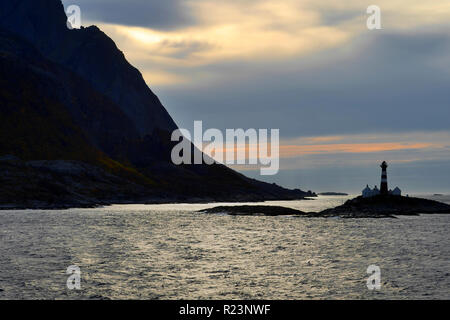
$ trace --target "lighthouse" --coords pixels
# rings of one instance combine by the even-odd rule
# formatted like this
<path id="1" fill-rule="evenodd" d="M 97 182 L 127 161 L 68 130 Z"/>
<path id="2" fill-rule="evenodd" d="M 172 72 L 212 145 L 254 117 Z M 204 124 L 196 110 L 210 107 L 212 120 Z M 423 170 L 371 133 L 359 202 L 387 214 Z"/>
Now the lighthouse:
<path id="1" fill-rule="evenodd" d="M 385 195 L 389 194 L 388 188 L 387 175 L 387 169 L 388 165 L 387 164 L 384 160 L 380 167 L 382 168 L 381 181 L 380 190 L 380 194 Z"/>
<path id="2" fill-rule="evenodd" d="M 378 189 L 376 185 L 373 189 L 371 189 L 368 184 L 365 189 L 362 192 L 362 196 L 363 198 L 367 198 L 374 197 L 380 195 L 386 195 L 401 196 L 402 192 L 397 186 L 394 190 L 388 190 L 387 173 L 387 169 L 388 165 L 387 164 L 384 160 L 380 166 L 382 169 L 381 180 L 380 189 Z"/>

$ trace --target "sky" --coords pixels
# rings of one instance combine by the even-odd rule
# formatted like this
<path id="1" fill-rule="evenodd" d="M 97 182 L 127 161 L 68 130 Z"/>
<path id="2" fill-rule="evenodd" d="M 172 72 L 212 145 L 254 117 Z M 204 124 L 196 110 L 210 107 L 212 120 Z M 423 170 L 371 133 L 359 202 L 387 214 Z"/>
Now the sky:
<path id="1" fill-rule="evenodd" d="M 378 0 L 374 1 L 352 0 L 343 1 L 313 0 L 230 0 L 224 1 L 202 0 L 63 0 L 64 5 L 80 5 L 83 26 L 97 25 L 114 40 L 130 62 L 140 70 L 151 89 L 156 93 L 179 127 L 192 130 L 195 120 L 201 120 L 205 128 L 280 129 L 280 172 L 274 176 L 260 176 L 260 171 L 252 166 L 238 166 L 234 168 L 249 176 L 289 187 L 317 191 L 359 192 L 367 185 L 380 184 L 380 163 L 385 159 L 389 164 L 388 173 L 391 186 L 398 186 L 406 193 L 450 193 L 450 0 Z M 367 29 L 367 7 L 374 4 L 381 8 L 381 30 Z"/>

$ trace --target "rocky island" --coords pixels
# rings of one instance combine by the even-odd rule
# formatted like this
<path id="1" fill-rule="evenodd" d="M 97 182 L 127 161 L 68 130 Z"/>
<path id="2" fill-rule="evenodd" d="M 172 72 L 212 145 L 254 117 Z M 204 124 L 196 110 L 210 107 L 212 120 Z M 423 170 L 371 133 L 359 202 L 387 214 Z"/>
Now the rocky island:
<path id="1" fill-rule="evenodd" d="M 450 214 L 450 205 L 443 203 L 437 201 L 419 198 L 388 195 L 378 195 L 378 196 L 367 198 L 360 196 L 356 198 L 349 200 L 342 205 L 335 208 L 327 209 L 317 214 L 324 217 L 330 217 L 337 216 L 349 218 L 370 217 L 389 217 L 401 215 L 437 214 Z"/>
<path id="2" fill-rule="evenodd" d="M 230 215 L 253 216 L 267 216 L 300 215 L 305 215 L 306 213 L 299 210 L 294 209 L 286 207 L 279 206 L 261 205 L 242 205 L 238 206 L 220 206 L 208 209 L 200 210 L 199 213 L 206 213 L 225 214 Z"/>
<path id="3" fill-rule="evenodd" d="M 450 214 L 450 205 L 432 200 L 418 198 L 388 195 L 380 195 L 375 197 L 365 198 L 361 196 L 356 198 L 349 200 L 340 206 L 319 212 L 304 212 L 295 209 L 268 205 L 266 206 L 261 205 L 255 206 L 221 206 L 198 211 L 202 213 L 220 213 L 232 215 L 259 216 L 277 216 L 286 215 L 308 217 L 317 217 L 326 218 L 330 217 L 353 218 L 395 218 L 395 216 L 406 215 L 433 214 Z"/>

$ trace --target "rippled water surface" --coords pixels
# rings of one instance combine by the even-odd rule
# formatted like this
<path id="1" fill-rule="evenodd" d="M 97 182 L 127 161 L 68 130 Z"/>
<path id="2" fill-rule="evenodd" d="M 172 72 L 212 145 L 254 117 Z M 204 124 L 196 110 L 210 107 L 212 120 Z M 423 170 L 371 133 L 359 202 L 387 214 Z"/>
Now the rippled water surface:
<path id="1" fill-rule="evenodd" d="M 198 214 L 193 211 L 215 205 L 178 205 L 142 205 L 114 206 L 96 209 L 78 209 L 63 211 L 0 211 L 0 299 L 98 299 L 102 298 L 119 299 L 340 299 L 450 299 L 450 215 L 428 215 L 395 219 L 340 219 L 273 217 L 239 217 Z M 283 205 L 308 211 L 316 211 L 342 204 L 346 197 L 322 197 L 309 201 L 271 202 L 266 204 Z M 381 267 L 382 288 L 378 291 L 369 291 L 366 286 L 367 268 L 371 263 Z M 71 291 L 66 288 L 66 268 L 75 264 L 81 268 L 81 291 Z M 450 196 L 438 198 L 450 204 Z"/>

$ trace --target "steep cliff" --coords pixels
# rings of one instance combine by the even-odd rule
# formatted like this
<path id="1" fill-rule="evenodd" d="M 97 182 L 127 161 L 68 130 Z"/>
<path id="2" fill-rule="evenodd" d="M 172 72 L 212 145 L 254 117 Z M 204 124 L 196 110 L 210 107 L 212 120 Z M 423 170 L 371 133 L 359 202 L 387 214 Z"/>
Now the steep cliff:
<path id="1" fill-rule="evenodd" d="M 222 165 L 174 165 L 169 158 L 174 143 L 170 141 L 171 132 L 177 127 L 154 93 L 149 89 L 138 70 L 130 65 L 111 39 L 95 26 L 78 30 L 69 30 L 66 26 L 66 18 L 62 4 L 57 0 L 14 0 L 0 3 L 0 156 L 12 155 L 21 159 L 14 168 L 16 173 L 23 169 L 41 180 L 52 178 L 58 180 L 57 173 L 47 176 L 42 167 L 29 167 L 27 162 L 40 160 L 55 161 L 76 161 L 88 171 L 95 167 L 114 175 L 117 179 L 104 178 L 111 183 L 111 189 L 102 184 L 103 195 L 114 190 L 120 190 L 115 200 L 112 196 L 98 197 L 101 192 L 83 194 L 90 202 L 134 202 L 187 201 L 244 201 L 274 199 L 298 199 L 310 194 L 297 190 L 288 190 L 278 186 L 250 179 Z M 8 169 L 0 165 L 0 183 L 2 187 L 20 193 L 21 188 L 7 186 L 15 181 L 5 173 Z M 89 180 L 81 179 L 79 183 L 89 191 Z M 36 187 L 34 196 L 38 201 L 42 191 Z M 114 188 L 113 184 L 130 185 L 130 189 L 124 188 Z M 10 199 L 21 199 L 20 195 L 13 196 L 9 191 Z M 28 192 L 29 199 L 33 199 L 33 192 Z M 17 183 L 27 183 L 25 179 Z M 4 204 L 8 199 L 0 199 Z"/>

